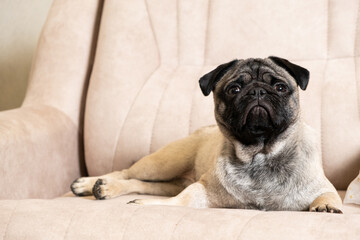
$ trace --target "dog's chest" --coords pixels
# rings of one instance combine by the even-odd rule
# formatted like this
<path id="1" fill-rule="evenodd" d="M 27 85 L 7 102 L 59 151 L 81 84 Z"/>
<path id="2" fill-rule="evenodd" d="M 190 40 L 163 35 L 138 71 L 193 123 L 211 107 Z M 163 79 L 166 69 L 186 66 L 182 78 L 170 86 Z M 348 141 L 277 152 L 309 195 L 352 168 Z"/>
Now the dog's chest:
<path id="1" fill-rule="evenodd" d="M 235 198 L 242 208 L 258 209 L 267 210 L 296 209 L 303 208 L 307 204 L 306 200 L 302 197 L 305 193 L 300 189 L 303 184 L 304 179 L 301 179 L 302 171 L 300 166 L 296 165 L 296 156 L 290 156 L 293 158 L 288 160 L 281 157 L 268 156 L 260 153 L 253 157 L 252 163 L 241 163 L 234 161 L 225 161 L 222 167 L 223 184 L 227 191 Z"/>

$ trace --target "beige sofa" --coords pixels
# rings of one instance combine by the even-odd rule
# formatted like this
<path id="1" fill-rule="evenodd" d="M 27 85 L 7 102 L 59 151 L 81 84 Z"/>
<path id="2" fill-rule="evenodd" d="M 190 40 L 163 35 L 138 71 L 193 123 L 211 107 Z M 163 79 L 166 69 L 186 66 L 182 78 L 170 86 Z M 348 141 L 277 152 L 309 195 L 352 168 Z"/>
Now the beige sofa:
<path id="1" fill-rule="evenodd" d="M 186 136 L 199 127 L 214 123 L 212 98 L 203 96 L 198 86 L 198 78 L 221 63 L 237 58 L 281 56 L 309 69 L 311 73 L 308 89 L 301 93 L 302 115 L 305 121 L 318 131 L 321 143 L 323 163 L 326 174 L 343 196 L 348 185 L 356 176 L 360 168 L 360 48 L 359 0 L 299 1 L 277 0 L 238 1 L 232 0 L 111 0 L 104 1 L 88 0 L 79 1 L 55 0 L 41 35 L 32 70 L 26 98 L 21 108 L 0 113 L 0 238 L 7 239 L 289 239 L 360 239 L 360 205 L 344 205 L 342 215 L 335 214 L 300 212 L 270 212 L 234 209 L 199 209 L 163 206 L 137 206 L 124 204 L 135 198 L 145 198 L 150 196 L 126 196 L 104 201 L 75 197 L 68 193 L 71 182 L 79 176 L 87 174 L 93 176 L 128 167 L 141 157 L 154 151 L 169 142 Z"/>

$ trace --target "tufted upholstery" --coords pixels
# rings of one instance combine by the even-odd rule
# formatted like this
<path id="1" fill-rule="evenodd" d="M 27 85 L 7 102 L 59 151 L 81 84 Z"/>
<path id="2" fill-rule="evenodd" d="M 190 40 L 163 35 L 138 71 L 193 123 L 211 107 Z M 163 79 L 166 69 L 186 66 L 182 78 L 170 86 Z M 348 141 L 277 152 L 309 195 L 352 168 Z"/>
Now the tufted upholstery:
<path id="1" fill-rule="evenodd" d="M 85 150 L 87 167 L 90 175 L 100 175 L 115 170 L 126 168 L 143 156 L 152 152 L 169 142 L 186 136 L 199 127 L 215 123 L 213 115 L 213 102 L 211 97 L 205 98 L 199 89 L 197 80 L 204 74 L 220 64 L 236 58 L 261 57 L 276 55 L 287 58 L 309 69 L 311 73 L 309 89 L 301 93 L 301 103 L 304 120 L 319 132 L 319 138 L 322 142 L 322 148 L 325 172 L 338 189 L 344 189 L 357 174 L 360 167 L 360 98 L 357 93 L 360 88 L 358 72 L 359 63 L 356 58 L 359 44 L 357 24 L 359 1 L 353 1 L 343 4 L 339 1 L 288 1 L 221 1 L 217 0 L 211 1 L 162 1 L 156 0 L 110 1 L 105 2 L 97 47 L 96 57 L 88 91 L 85 115 Z"/>
<path id="2" fill-rule="evenodd" d="M 127 167 L 143 156 L 152 152 L 169 142 L 186 136 L 199 127 L 214 123 L 212 98 L 203 96 L 198 86 L 198 78 L 220 64 L 235 58 L 281 56 L 309 69 L 312 75 L 307 91 L 301 93 L 302 118 L 319 132 L 323 163 L 326 174 L 339 190 L 344 190 L 360 169 L 360 133 L 359 18 L 360 0 L 320 0 L 316 1 L 260 0 L 165 0 L 87 0 L 81 1 L 55 0 L 42 33 L 33 66 L 26 98 L 21 108 L 0 113 L 0 187 L 0 203 L 0 238 L 7 239 L 139 239 L 222 239 L 356 239 L 359 235 L 360 207 L 353 205 L 344 205 L 344 215 L 321 214 L 298 212 L 263 212 L 251 210 L 219 209 L 196 209 L 176 207 L 142 207 L 125 205 L 127 201 L 146 196 L 125 196 L 107 201 L 60 196 L 67 191 L 72 180 L 85 174 L 84 161 L 89 175 L 99 175 Z M 30 198 L 48 198 L 59 197 L 51 200 Z"/>

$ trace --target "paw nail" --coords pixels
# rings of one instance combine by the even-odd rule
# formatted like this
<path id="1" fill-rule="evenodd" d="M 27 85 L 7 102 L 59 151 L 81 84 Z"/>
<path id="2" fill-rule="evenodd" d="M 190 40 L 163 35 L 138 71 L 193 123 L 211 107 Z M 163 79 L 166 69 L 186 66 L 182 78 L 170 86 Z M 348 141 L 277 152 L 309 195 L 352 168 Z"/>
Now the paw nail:
<path id="1" fill-rule="evenodd" d="M 96 185 L 102 185 L 103 184 L 103 180 L 102 179 L 98 179 L 95 184 Z"/>

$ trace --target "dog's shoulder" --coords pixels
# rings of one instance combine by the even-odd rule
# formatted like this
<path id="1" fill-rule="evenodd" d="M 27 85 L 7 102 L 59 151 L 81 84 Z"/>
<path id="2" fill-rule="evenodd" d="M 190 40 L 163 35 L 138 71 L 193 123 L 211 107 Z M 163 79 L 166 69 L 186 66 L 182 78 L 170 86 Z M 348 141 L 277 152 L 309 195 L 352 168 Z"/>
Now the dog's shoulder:
<path id="1" fill-rule="evenodd" d="M 205 126 L 201 127 L 193 132 L 192 135 L 195 135 L 203 137 L 209 136 L 214 134 L 218 134 L 220 131 L 217 125 L 208 125 L 210 126 Z"/>
<path id="2" fill-rule="evenodd" d="M 224 137 L 221 132 L 217 125 L 208 125 L 210 126 L 205 126 L 198 129 L 191 135 L 189 136 L 192 136 L 196 138 L 198 142 L 200 147 L 206 147 L 210 149 L 213 149 L 215 145 L 220 147 L 224 141 Z"/>
<path id="3" fill-rule="evenodd" d="M 207 152 L 211 149 L 211 151 L 215 150 L 215 146 L 221 148 L 223 141 L 224 141 L 223 136 L 217 125 L 212 125 L 208 126 L 205 126 L 198 129 L 193 133 L 189 136 L 197 140 L 199 148 L 198 150 L 203 149 L 205 148 Z"/>

